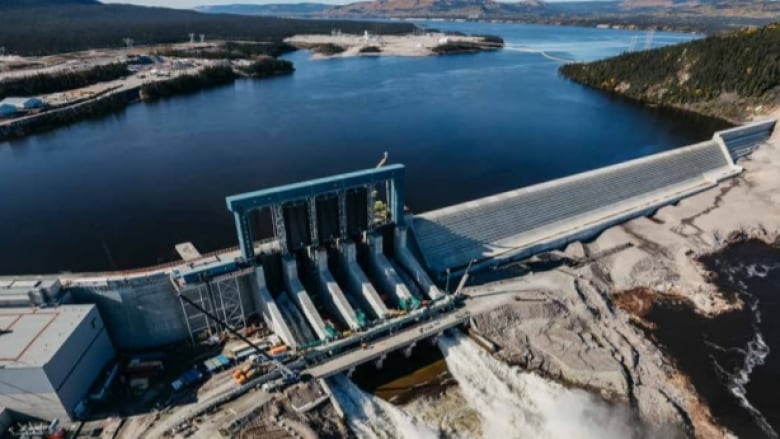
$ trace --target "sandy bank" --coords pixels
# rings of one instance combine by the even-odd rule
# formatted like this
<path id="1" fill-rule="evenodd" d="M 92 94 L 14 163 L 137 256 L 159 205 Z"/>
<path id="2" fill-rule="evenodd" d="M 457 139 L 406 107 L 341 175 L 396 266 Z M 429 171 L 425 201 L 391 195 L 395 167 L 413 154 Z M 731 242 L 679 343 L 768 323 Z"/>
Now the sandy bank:
<path id="1" fill-rule="evenodd" d="M 441 33 L 428 33 L 419 35 L 391 35 L 371 36 L 349 34 L 333 35 L 297 35 L 286 39 L 285 42 L 301 48 L 308 48 L 319 45 L 330 44 L 342 47 L 344 51 L 336 54 L 328 55 L 314 53 L 313 58 L 317 59 L 339 57 L 370 56 L 430 56 L 436 54 L 433 49 L 437 46 L 448 43 L 467 43 L 479 45 L 483 45 L 483 38 L 472 36 L 454 36 Z M 381 52 L 361 53 L 361 49 L 367 47 L 378 47 Z M 485 45 L 482 50 L 501 47 L 494 45 Z"/>

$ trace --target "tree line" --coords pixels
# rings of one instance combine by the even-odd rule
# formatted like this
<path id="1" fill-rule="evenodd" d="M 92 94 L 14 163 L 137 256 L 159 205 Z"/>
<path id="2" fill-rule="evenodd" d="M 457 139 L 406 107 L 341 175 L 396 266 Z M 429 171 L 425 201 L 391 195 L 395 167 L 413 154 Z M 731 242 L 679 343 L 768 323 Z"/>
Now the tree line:
<path id="1" fill-rule="evenodd" d="M 99 82 L 114 80 L 130 74 L 126 63 L 114 63 L 95 66 L 85 70 L 50 73 L 43 73 L 6 79 L 0 82 L 0 99 L 11 96 L 24 97 L 58 92 L 80 88 Z"/>
<path id="2" fill-rule="evenodd" d="M 567 78 L 597 88 L 617 92 L 639 100 L 660 104 L 686 104 L 712 100 L 726 93 L 735 93 L 742 97 L 759 98 L 777 90 L 780 85 L 780 24 L 776 23 L 759 28 L 746 29 L 681 44 L 645 51 L 626 53 L 616 57 L 590 63 L 576 63 L 562 66 L 560 72 Z"/>
<path id="3" fill-rule="evenodd" d="M 204 34 L 209 40 L 218 39 L 278 42 L 295 34 L 328 33 L 336 27 L 346 33 L 362 34 L 366 30 L 373 34 L 398 34 L 411 32 L 417 27 L 410 23 L 363 22 L 347 20 L 313 20 L 219 14 L 206 14 L 193 11 L 125 5 L 83 4 L 54 4 L 43 6 L 10 7 L 8 2 L 0 2 L 0 45 L 5 47 L 7 53 L 25 55 L 42 55 L 99 48 L 123 47 L 125 38 L 133 38 L 135 45 L 182 42 L 187 41 L 189 33 Z"/>
<path id="4" fill-rule="evenodd" d="M 166 97 L 180 94 L 191 93 L 202 89 L 233 82 L 235 78 L 235 74 L 232 67 L 228 64 L 207 67 L 195 74 L 183 74 L 167 80 L 150 82 L 142 85 L 140 91 L 142 99 L 147 100 L 154 100 Z"/>
<path id="5" fill-rule="evenodd" d="M 174 57 L 212 59 L 225 59 L 229 60 L 238 59 L 251 59 L 264 56 L 277 57 L 283 54 L 298 50 L 297 48 L 283 41 L 271 42 L 235 42 L 229 41 L 214 47 L 198 47 L 190 49 L 173 49 L 157 51 L 159 55 Z"/>

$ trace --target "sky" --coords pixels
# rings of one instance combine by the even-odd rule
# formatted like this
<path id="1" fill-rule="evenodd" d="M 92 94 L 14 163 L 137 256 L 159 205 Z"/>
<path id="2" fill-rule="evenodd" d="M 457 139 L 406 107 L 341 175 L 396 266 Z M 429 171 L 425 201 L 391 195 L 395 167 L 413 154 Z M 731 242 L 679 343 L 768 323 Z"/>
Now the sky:
<path id="1" fill-rule="evenodd" d="M 126 4 L 131 4 L 147 6 L 156 6 L 186 9 L 204 5 L 233 4 L 258 4 L 273 3 L 277 4 L 282 3 L 294 3 L 311 2 L 333 4 L 340 4 L 351 3 L 358 0 L 284 0 L 194 0 L 98 0 L 103 3 Z"/>
<path id="2" fill-rule="evenodd" d="M 311 2 L 331 4 L 341 4 L 352 3 L 359 0 L 99 0 L 105 3 L 115 3 L 132 4 L 148 6 L 160 6 L 176 8 L 192 8 L 196 6 L 224 4 L 253 4 L 276 3 L 292 3 Z M 549 0 L 552 1 L 562 1 L 560 0 Z"/>

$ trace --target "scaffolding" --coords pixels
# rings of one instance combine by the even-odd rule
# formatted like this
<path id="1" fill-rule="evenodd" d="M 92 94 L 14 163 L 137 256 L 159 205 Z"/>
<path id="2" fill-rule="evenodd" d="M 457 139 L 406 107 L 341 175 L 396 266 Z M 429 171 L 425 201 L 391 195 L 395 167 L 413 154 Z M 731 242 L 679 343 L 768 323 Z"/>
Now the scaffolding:
<path id="1" fill-rule="evenodd" d="M 246 328 L 246 314 L 243 306 L 240 282 L 242 277 L 249 275 L 253 272 L 252 267 L 216 277 L 199 283 L 180 286 L 174 282 L 177 292 L 202 308 L 215 315 L 234 328 Z M 180 297 L 180 302 L 191 341 L 193 345 L 203 336 L 209 337 L 221 334 L 225 329 L 197 308 Z"/>

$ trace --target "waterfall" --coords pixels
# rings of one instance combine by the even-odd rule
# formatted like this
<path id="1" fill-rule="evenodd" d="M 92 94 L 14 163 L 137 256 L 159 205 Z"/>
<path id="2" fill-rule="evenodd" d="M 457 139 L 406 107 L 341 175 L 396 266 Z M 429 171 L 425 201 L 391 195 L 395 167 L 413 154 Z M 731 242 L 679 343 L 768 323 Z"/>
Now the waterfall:
<path id="1" fill-rule="evenodd" d="M 606 438 L 628 438 L 640 436 L 639 432 L 633 427 L 628 410 L 610 406 L 594 398 L 585 391 L 567 389 L 560 385 L 530 373 L 523 372 L 497 360 L 487 353 L 467 337 L 459 333 L 451 333 L 440 338 L 439 345 L 445 356 L 449 371 L 457 381 L 468 404 L 479 413 L 482 420 L 482 437 L 487 438 Z"/>
<path id="2" fill-rule="evenodd" d="M 327 379 L 332 391 L 345 413 L 349 427 L 359 438 L 384 439 L 438 439 L 438 432 L 415 420 L 399 408 L 379 398 L 366 393 L 359 388 L 344 375 L 338 375 Z"/>

